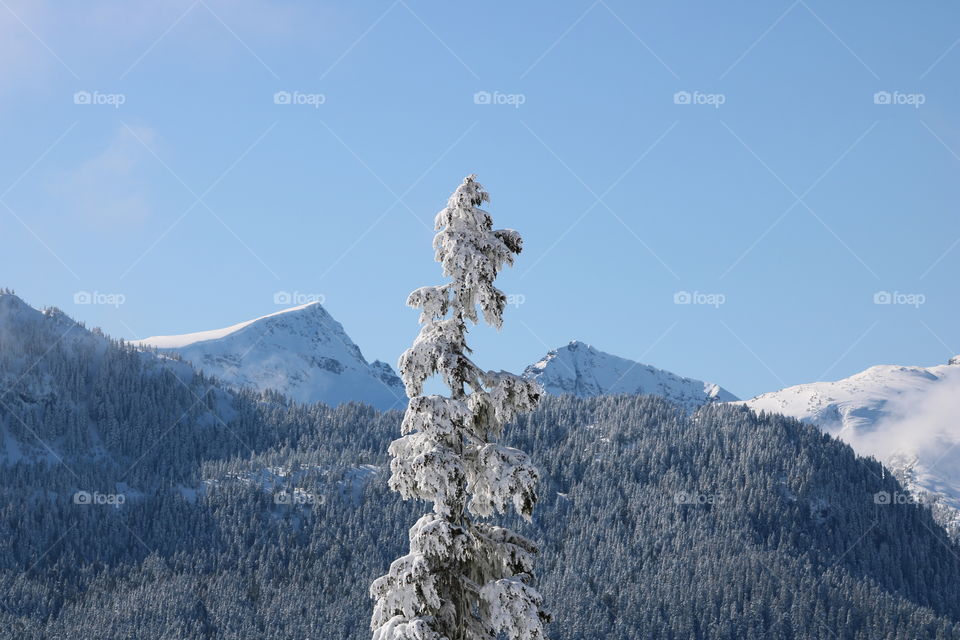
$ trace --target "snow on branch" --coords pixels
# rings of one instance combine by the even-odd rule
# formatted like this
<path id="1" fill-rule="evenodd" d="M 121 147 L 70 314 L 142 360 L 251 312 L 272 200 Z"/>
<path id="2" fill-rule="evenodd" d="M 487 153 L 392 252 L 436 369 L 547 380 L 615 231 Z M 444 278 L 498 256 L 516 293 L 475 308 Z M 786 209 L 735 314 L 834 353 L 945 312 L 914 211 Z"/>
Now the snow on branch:
<path id="1" fill-rule="evenodd" d="M 536 380 L 529 379 L 510 373 L 502 371 L 498 372 L 488 371 L 483 376 L 483 382 L 489 389 L 488 393 L 491 401 L 496 410 L 496 419 L 502 423 L 509 422 L 517 415 L 531 411 L 536 407 L 543 393 L 541 386 Z"/>
<path id="2" fill-rule="evenodd" d="M 370 589 L 371 596 L 377 600 L 374 610 L 373 623 L 379 627 L 400 614 L 409 620 L 430 610 L 440 609 L 441 603 L 436 587 L 436 576 L 430 569 L 428 561 L 423 555 L 412 553 L 395 560 L 391 565 L 388 574 L 374 581 Z"/>
<path id="3" fill-rule="evenodd" d="M 466 402 L 436 395 L 429 396 L 416 396 L 410 399 L 401 427 L 401 432 L 405 435 L 420 430 L 436 440 L 450 436 L 458 430 L 466 428 L 467 422 L 472 418 L 473 414 Z"/>
<path id="4" fill-rule="evenodd" d="M 407 301 L 408 306 L 422 309 L 419 321 L 423 323 L 442 318 L 448 313 L 450 305 L 449 298 L 449 285 L 429 286 L 419 288 L 410 294 Z"/>
<path id="5" fill-rule="evenodd" d="M 429 626 L 427 620 L 421 619 L 415 619 L 409 622 L 403 617 L 398 615 L 390 619 L 374 630 L 372 640 L 446 640 L 448 639 L 433 631 Z"/>
<path id="6" fill-rule="evenodd" d="M 433 514 L 428 514 L 420 518 L 410 530 L 409 535 L 411 552 L 422 554 L 426 557 L 436 559 L 452 558 L 456 560 L 464 560 L 467 555 L 467 542 L 464 538 L 462 528 L 453 526 L 448 520 Z"/>
<path id="7" fill-rule="evenodd" d="M 482 562 L 491 579 L 498 579 L 520 574 L 532 574 L 534 563 L 534 557 L 538 550 L 535 544 L 526 538 L 508 529 L 484 523 L 480 523 L 475 526 L 474 533 L 478 549 L 475 556 Z"/>
<path id="8" fill-rule="evenodd" d="M 457 319 L 447 319 L 427 323 L 422 328 L 413 345 L 402 354 L 398 364 L 398 368 L 406 389 L 408 396 L 412 398 L 422 393 L 424 380 L 438 372 L 451 389 L 456 389 L 466 383 L 473 383 L 479 376 L 481 372 L 464 353 L 467 349 L 465 342 L 464 327 Z"/>
<path id="9" fill-rule="evenodd" d="M 536 485 L 539 475 L 526 453 L 520 450 L 493 443 L 489 443 L 478 447 L 476 461 L 468 476 L 468 491 L 472 494 L 467 507 L 471 513 L 484 517 L 490 516 L 497 512 L 505 513 L 508 505 L 512 503 L 517 513 L 528 521 L 532 521 L 532 513 L 536 500 Z"/>
<path id="10" fill-rule="evenodd" d="M 481 596 L 488 611 L 487 617 L 494 633 L 504 633 L 512 640 L 545 640 L 543 625 L 550 617 L 542 611 L 543 598 L 537 591 L 518 578 L 508 578 L 493 581 L 482 587 Z"/>
<path id="11" fill-rule="evenodd" d="M 463 481 L 465 475 L 460 457 L 448 447 L 438 443 L 423 433 L 414 433 L 393 441 L 388 450 L 393 459 L 390 464 L 392 473 L 389 483 L 390 488 L 398 492 L 405 499 L 416 498 L 434 502 L 434 510 L 437 514 L 448 516 L 452 514 L 457 505 L 462 503 L 464 490 Z"/>

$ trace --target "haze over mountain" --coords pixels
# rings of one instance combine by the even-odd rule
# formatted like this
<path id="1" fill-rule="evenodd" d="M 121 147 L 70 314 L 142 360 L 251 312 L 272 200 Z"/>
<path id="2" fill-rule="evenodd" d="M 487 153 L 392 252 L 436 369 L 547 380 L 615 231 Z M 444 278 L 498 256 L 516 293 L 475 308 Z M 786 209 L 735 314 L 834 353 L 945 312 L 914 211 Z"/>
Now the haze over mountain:
<path id="1" fill-rule="evenodd" d="M 319 302 L 312 302 L 220 329 L 180 335 L 148 337 L 133 344 L 176 353 L 199 369 L 233 386 L 278 391 L 300 402 L 323 402 L 333 406 L 352 401 L 364 402 L 380 409 L 404 408 L 406 399 L 402 383 L 388 364 L 378 361 L 368 362 L 340 324 L 332 318 Z"/>
<path id="2" fill-rule="evenodd" d="M 630 394 L 657 395 L 690 411 L 709 402 L 734 401 L 738 398 L 717 384 L 679 376 L 670 372 L 603 352 L 587 344 L 573 340 L 567 345 L 549 352 L 544 358 L 526 368 L 523 375 L 538 380 L 547 392 L 554 395 L 570 394 L 579 397 L 593 397 L 601 395 Z"/>
<path id="3" fill-rule="evenodd" d="M 787 415 L 819 426 L 827 432 L 849 443 L 862 455 L 872 455 L 885 462 L 917 496 L 923 497 L 924 492 L 941 497 L 943 502 L 954 509 L 960 509 L 960 393 L 960 356 L 955 356 L 947 364 L 930 367 L 879 365 L 839 381 L 802 384 L 760 395 L 742 403 L 754 410 Z M 960 529 L 960 519 L 955 512 L 952 516 L 954 531 Z"/>

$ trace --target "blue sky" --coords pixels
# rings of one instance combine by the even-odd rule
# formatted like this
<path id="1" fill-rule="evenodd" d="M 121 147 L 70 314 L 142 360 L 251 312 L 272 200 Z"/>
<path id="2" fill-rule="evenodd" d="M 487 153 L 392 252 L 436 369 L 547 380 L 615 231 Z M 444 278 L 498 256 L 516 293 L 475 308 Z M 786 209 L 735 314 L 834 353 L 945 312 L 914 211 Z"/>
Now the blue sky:
<path id="1" fill-rule="evenodd" d="M 116 337 L 132 338 L 216 328 L 275 311 L 277 292 L 321 297 L 368 357 L 394 362 L 417 333 L 416 313 L 403 305 L 410 289 L 442 281 L 432 257 L 430 221 L 465 174 L 476 173 L 491 193 L 496 224 L 523 232 L 527 249 L 499 284 L 514 300 L 502 332 L 474 331 L 476 358 L 482 366 L 517 370 L 572 339 L 686 375 L 716 381 L 743 398 L 799 382 L 843 377 L 876 363 L 936 364 L 959 352 L 957 275 L 960 264 L 960 94 L 955 80 L 960 66 L 960 10 L 949 2 L 635 3 L 613 0 L 555 3 L 338 2 L 179 0 L 161 3 L 97 1 L 68 6 L 47 1 L 0 1 L 0 141 L 0 218 L 3 282 L 35 306 L 54 305 Z M 97 300 L 124 304 L 76 304 L 78 291 L 101 293 Z"/>

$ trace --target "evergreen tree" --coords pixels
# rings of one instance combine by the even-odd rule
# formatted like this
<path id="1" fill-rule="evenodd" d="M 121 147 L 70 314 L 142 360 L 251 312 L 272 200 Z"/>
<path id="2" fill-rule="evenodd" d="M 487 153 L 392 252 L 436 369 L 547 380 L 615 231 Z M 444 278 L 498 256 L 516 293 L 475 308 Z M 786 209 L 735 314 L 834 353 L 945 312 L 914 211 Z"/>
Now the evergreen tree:
<path id="1" fill-rule="evenodd" d="M 491 215 L 479 207 L 490 198 L 471 174 L 453 193 L 444 209 L 436 216 L 435 257 L 451 281 L 444 285 L 419 288 L 409 296 L 408 305 L 422 310 L 420 320 L 424 325 L 412 346 L 400 357 L 399 368 L 410 400 L 401 427 L 403 437 L 391 443 L 391 487 L 406 499 L 415 498 L 433 502 L 433 512 L 422 517 L 409 531 L 410 552 L 394 561 L 387 574 L 374 581 L 369 592 L 376 602 L 371 623 L 374 640 L 491 640 L 503 634 L 514 640 L 538 640 L 544 638 L 543 624 L 548 620 L 540 595 L 530 584 L 536 548 L 532 542 L 508 529 L 483 522 L 487 517 L 513 509 L 529 522 L 536 499 L 537 470 L 523 451 L 497 444 L 505 423 L 535 407 L 542 391 L 536 383 L 508 373 L 481 370 L 467 356 L 467 321 L 478 323 L 477 305 L 487 323 L 500 329 L 506 297 L 493 283 L 500 269 L 522 250 L 522 239 L 515 230 L 493 230 Z M 422 395 L 424 380 L 438 373 L 450 390 L 450 396 Z"/>

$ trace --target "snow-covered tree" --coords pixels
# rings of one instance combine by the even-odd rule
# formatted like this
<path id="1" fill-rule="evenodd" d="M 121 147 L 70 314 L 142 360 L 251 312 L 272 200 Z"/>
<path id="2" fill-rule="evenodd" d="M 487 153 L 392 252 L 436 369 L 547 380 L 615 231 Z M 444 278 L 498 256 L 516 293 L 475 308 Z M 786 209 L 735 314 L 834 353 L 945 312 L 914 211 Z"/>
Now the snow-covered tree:
<path id="1" fill-rule="evenodd" d="M 408 305 L 421 309 L 422 329 L 413 344 L 400 358 L 399 369 L 410 400 L 401 426 L 403 436 L 391 444 L 391 487 L 406 499 L 415 498 L 433 502 L 433 512 L 423 516 L 409 531 L 409 553 L 393 562 L 387 574 L 374 581 L 369 592 L 376 602 L 371 622 L 374 640 L 492 640 L 504 634 L 512 640 L 540 640 L 546 638 L 543 626 L 549 619 L 541 596 L 531 584 L 536 546 L 514 531 L 484 521 L 492 515 L 513 510 L 530 522 L 536 498 L 537 470 L 524 452 L 497 443 L 508 420 L 537 406 L 542 391 L 537 383 L 509 373 L 481 370 L 467 357 L 467 322 L 478 323 L 478 305 L 486 322 L 500 329 L 507 296 L 493 285 L 500 269 L 521 252 L 522 239 L 515 230 L 494 230 L 491 216 L 479 207 L 490 198 L 472 174 L 458 187 L 436 219 L 435 257 L 451 280 L 444 285 L 419 288 L 409 295 Z M 423 395 L 423 382 L 437 373 L 450 389 L 450 396 Z"/>

